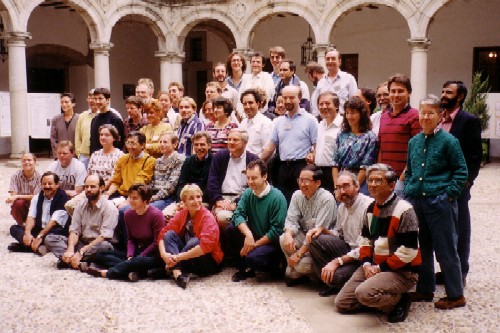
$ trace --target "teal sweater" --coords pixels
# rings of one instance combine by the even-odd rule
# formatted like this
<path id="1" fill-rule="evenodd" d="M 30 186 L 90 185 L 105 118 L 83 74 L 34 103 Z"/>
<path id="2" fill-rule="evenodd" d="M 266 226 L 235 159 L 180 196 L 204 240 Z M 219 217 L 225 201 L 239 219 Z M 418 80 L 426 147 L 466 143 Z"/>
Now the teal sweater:
<path id="1" fill-rule="evenodd" d="M 468 177 L 468 172 L 465 160 L 458 140 L 452 135 L 440 129 L 434 135 L 426 135 L 422 132 L 412 138 L 409 142 L 407 164 L 407 168 L 405 174 L 405 195 L 412 197 L 422 197 L 437 196 L 446 192 L 450 198 L 457 198 L 464 188 Z"/>
<path id="2" fill-rule="evenodd" d="M 233 223 L 235 227 L 246 222 L 256 241 L 266 235 L 271 242 L 278 242 L 280 236 L 283 232 L 287 211 L 287 203 L 283 194 L 277 189 L 271 186 L 271 190 L 266 196 L 259 198 L 253 194 L 252 190 L 248 187 L 242 194 L 232 218 Z"/>

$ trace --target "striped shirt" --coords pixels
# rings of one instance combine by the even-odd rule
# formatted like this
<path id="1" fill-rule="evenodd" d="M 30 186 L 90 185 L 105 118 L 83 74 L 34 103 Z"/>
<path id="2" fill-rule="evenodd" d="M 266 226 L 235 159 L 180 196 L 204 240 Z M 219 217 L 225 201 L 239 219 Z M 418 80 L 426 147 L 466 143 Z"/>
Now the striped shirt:
<path id="1" fill-rule="evenodd" d="M 191 138 L 196 132 L 204 130 L 204 125 L 195 113 L 191 118 L 186 121 L 185 120 L 181 120 L 179 128 L 177 133 L 179 138 L 179 142 L 178 151 L 180 154 L 184 154 L 186 157 L 192 155 L 192 145 Z"/>
<path id="2" fill-rule="evenodd" d="M 22 170 L 18 170 L 11 176 L 10 183 L 9 192 L 13 194 L 22 195 L 33 195 L 37 193 L 41 190 L 41 177 L 40 173 L 36 170 L 34 170 L 34 173 L 31 179 L 26 178 Z"/>
<path id="3" fill-rule="evenodd" d="M 212 141 L 211 149 L 212 155 L 223 149 L 227 148 L 228 135 L 230 130 L 239 126 L 235 123 L 229 122 L 222 128 L 216 128 L 214 123 L 209 123 L 206 127 L 206 131 L 210 134 Z"/>

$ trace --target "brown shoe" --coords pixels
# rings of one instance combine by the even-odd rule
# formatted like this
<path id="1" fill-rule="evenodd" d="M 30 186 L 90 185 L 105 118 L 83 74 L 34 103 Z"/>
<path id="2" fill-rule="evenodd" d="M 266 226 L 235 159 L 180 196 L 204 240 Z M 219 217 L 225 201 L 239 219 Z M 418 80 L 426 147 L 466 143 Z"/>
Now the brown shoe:
<path id="1" fill-rule="evenodd" d="M 450 299 L 452 298 L 445 297 L 440 299 L 436 302 L 435 303 L 435 307 L 439 309 L 443 309 L 447 310 L 459 307 L 462 307 L 466 305 L 466 300 L 464 296 L 459 296 L 461 297 Z"/>
<path id="2" fill-rule="evenodd" d="M 429 293 L 415 292 L 411 292 L 410 295 L 412 302 L 429 302 L 433 301 L 434 295 L 434 293 Z"/>

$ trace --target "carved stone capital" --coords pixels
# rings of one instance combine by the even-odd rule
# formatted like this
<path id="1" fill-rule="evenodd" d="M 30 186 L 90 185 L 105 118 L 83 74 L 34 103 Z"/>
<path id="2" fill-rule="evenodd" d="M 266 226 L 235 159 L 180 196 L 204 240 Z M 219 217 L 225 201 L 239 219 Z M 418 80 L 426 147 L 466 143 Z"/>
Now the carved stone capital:
<path id="1" fill-rule="evenodd" d="M 167 61 L 173 63 L 183 63 L 185 59 L 185 52 L 180 52 L 182 53 L 177 52 L 163 51 L 156 51 L 154 56 L 160 58 L 161 61 Z"/>
<path id="2" fill-rule="evenodd" d="M 98 54 L 102 55 L 109 56 L 109 53 L 110 49 L 114 46 L 112 43 L 106 43 L 92 42 L 88 47 L 94 51 L 94 54 Z"/>
<path id="3" fill-rule="evenodd" d="M 418 38 L 412 38 L 407 40 L 409 45 L 413 49 L 423 50 L 427 50 L 428 48 L 431 44 L 431 40 L 426 37 L 420 37 Z"/>

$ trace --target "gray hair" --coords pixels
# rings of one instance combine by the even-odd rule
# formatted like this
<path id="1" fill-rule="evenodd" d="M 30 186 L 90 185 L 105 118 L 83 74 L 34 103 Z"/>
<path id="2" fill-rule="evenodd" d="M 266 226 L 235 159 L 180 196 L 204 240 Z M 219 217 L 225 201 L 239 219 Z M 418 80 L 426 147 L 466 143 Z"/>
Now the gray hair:
<path id="1" fill-rule="evenodd" d="M 439 98 L 436 95 L 430 94 L 425 98 L 424 98 L 421 100 L 419 105 L 421 106 L 423 105 L 427 105 L 436 109 L 437 109 L 438 113 L 442 113 L 443 111 L 443 109 L 441 107 L 441 102 Z"/>
<path id="2" fill-rule="evenodd" d="M 356 175 L 352 172 L 347 170 L 344 170 L 339 173 L 339 177 L 344 175 L 350 177 L 353 183 L 356 187 L 359 187 L 359 181 Z"/>
<path id="3" fill-rule="evenodd" d="M 368 178 L 371 172 L 374 171 L 384 171 L 385 173 L 385 177 L 388 183 L 392 183 L 397 181 L 397 176 L 393 168 L 390 166 L 386 164 L 382 163 L 377 163 L 368 167 L 366 173 Z"/>
<path id="4" fill-rule="evenodd" d="M 236 132 L 241 135 L 242 140 L 246 143 L 248 143 L 249 137 L 248 133 L 245 129 L 239 128 L 232 128 L 229 132 L 229 134 L 235 132 Z"/>

